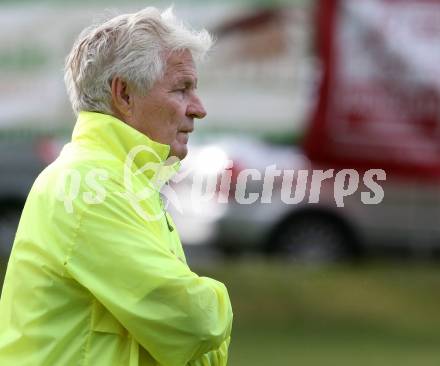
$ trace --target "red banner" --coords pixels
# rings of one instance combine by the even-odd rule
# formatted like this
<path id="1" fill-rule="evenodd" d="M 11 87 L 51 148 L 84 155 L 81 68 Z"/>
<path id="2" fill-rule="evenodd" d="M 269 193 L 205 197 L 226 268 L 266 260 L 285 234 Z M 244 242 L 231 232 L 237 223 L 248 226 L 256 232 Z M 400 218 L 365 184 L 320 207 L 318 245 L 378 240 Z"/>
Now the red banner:
<path id="1" fill-rule="evenodd" d="M 391 172 L 428 177 L 440 177 L 440 1 L 434 0 L 321 0 L 318 5 L 318 33 L 317 45 L 323 65 L 323 76 L 317 107 L 305 141 L 305 149 L 312 161 L 353 168 L 381 168 Z"/>

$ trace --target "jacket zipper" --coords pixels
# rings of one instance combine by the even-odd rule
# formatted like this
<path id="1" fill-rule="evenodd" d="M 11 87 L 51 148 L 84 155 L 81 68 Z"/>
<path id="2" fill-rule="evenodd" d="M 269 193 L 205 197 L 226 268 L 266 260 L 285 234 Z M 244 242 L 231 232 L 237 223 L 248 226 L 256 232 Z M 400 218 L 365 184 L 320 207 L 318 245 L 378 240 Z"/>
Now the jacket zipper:
<path id="1" fill-rule="evenodd" d="M 172 232 L 174 231 L 174 227 L 171 225 L 168 219 L 167 213 L 165 209 L 163 199 L 160 193 L 159 192 L 159 197 L 160 205 L 163 211 L 169 231 Z"/>

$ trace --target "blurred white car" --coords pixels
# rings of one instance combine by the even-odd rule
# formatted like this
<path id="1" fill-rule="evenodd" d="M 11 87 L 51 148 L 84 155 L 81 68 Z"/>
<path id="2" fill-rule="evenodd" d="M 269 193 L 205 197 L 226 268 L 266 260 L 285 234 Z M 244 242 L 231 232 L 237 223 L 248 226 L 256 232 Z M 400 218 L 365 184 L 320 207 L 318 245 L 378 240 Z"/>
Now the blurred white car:
<path id="1" fill-rule="evenodd" d="M 182 242 L 187 245 L 215 245 L 229 255 L 244 250 L 264 250 L 268 252 L 288 253 L 293 256 L 307 258 L 311 260 L 326 260 L 354 253 L 354 248 L 348 247 L 348 242 L 352 240 L 353 234 L 342 213 L 337 211 L 331 204 L 333 197 L 328 197 L 329 192 L 323 189 L 319 205 L 311 206 L 307 202 L 295 204 L 286 204 L 281 200 L 282 176 L 274 176 L 274 170 L 309 170 L 311 166 L 307 158 L 297 148 L 270 145 L 255 138 L 225 136 L 202 142 L 194 143 L 187 158 L 183 161 L 181 172 L 172 187 L 176 191 L 179 204 L 174 204 L 169 199 L 167 204 L 181 235 Z M 246 171 L 245 189 L 240 173 Z M 231 184 L 226 184 L 230 176 Z M 242 184 L 236 185 L 241 178 Z"/>
<path id="2" fill-rule="evenodd" d="M 291 257 L 301 261 L 326 262 L 349 258 L 355 258 L 366 251 L 407 249 L 420 254 L 440 248 L 440 190 L 434 185 L 417 181 L 401 180 L 378 175 L 352 170 L 343 173 L 342 180 L 337 173 L 341 170 L 335 169 L 332 177 L 323 180 L 319 187 L 311 185 L 311 177 L 333 168 L 314 165 L 299 149 L 291 146 L 275 146 L 250 137 L 239 137 L 223 136 L 193 143 L 188 156 L 182 163 L 182 170 L 170 187 L 176 193 L 177 203 L 168 200 L 167 204 L 181 235 L 182 242 L 187 245 L 215 245 L 227 254 L 237 253 L 244 250 L 263 251 Z M 281 191 L 289 169 L 294 179 L 286 183 L 291 194 L 290 202 L 286 203 L 286 193 Z M 245 172 L 245 191 L 239 188 L 240 172 Z M 307 180 L 298 177 L 299 170 L 309 173 Z M 301 196 L 303 190 L 305 198 L 294 200 L 294 194 Z M 277 176 L 273 174 L 275 168 L 283 173 Z M 230 189 L 226 189 L 229 176 L 231 180 Z"/>

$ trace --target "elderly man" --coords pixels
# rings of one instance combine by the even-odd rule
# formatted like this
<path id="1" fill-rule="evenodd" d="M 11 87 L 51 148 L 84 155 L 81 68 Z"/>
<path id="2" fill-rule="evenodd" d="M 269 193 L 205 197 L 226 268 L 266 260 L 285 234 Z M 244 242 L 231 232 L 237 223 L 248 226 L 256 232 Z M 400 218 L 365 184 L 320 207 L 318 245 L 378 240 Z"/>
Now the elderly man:
<path id="1" fill-rule="evenodd" d="M 87 28 L 80 35 L 66 61 L 65 80 L 72 106 L 78 116 L 71 142 L 65 146 L 58 159 L 37 178 L 25 205 L 7 271 L 0 307 L 0 365 L 41 366 L 204 365 L 226 365 L 232 320 L 231 306 L 225 286 L 218 281 L 194 274 L 188 266 L 172 219 L 163 209 L 158 190 L 177 169 L 180 162 L 170 161 L 169 157 L 185 158 L 188 138 L 194 127 L 194 120 L 207 115 L 196 93 L 197 79 L 195 60 L 200 60 L 212 43 L 207 31 L 196 32 L 187 28 L 177 21 L 170 10 L 160 13 L 156 8 L 147 8 L 136 13 L 118 16 L 102 24 Z"/>

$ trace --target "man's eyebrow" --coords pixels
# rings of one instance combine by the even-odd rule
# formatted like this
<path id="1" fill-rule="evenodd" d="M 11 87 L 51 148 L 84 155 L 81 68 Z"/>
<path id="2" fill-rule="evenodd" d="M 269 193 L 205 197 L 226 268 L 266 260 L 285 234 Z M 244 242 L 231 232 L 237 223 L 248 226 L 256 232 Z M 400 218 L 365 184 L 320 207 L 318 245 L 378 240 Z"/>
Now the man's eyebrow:
<path id="1" fill-rule="evenodd" d="M 197 88 L 198 79 L 196 78 L 189 77 L 185 76 L 181 77 L 178 77 L 176 80 L 176 84 L 177 84 L 181 85 L 182 83 L 185 87 L 189 87 L 194 86 L 194 88 Z"/>

